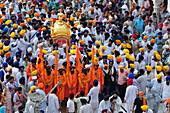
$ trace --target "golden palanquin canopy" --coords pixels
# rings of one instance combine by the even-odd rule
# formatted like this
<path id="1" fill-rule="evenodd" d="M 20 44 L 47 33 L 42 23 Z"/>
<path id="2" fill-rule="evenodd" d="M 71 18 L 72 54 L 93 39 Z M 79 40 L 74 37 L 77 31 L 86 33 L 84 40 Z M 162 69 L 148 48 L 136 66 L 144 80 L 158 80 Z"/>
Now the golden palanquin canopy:
<path id="1" fill-rule="evenodd" d="M 66 43 L 69 45 L 70 45 L 71 28 L 69 24 L 63 21 L 62 22 L 63 17 L 63 13 L 60 12 L 57 16 L 58 16 L 58 20 L 56 20 L 56 21 L 53 25 L 53 22 L 51 28 L 51 33 L 53 38 L 53 42 L 56 43 L 58 43 L 59 47 L 63 47 L 61 46 Z"/>

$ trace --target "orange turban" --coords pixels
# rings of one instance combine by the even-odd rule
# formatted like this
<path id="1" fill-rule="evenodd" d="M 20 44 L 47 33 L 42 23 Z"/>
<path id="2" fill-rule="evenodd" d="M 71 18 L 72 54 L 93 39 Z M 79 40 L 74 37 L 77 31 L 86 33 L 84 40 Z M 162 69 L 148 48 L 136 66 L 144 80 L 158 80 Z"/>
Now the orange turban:
<path id="1" fill-rule="evenodd" d="M 94 0 L 90 1 L 90 4 L 94 3 L 94 1 L 92 1 Z"/>
<path id="2" fill-rule="evenodd" d="M 151 43 L 155 43 L 155 39 L 151 39 Z"/>
<path id="3" fill-rule="evenodd" d="M 35 13 L 34 16 L 39 17 L 39 13 Z"/>
<path id="4" fill-rule="evenodd" d="M 144 95 L 143 91 L 140 91 L 139 94 L 139 96 Z"/>
<path id="5" fill-rule="evenodd" d="M 166 100 L 169 105 L 170 102 L 170 98 L 167 98 Z"/>
<path id="6" fill-rule="evenodd" d="M 148 38 L 145 34 L 144 39 L 148 39 Z"/>
<path id="7" fill-rule="evenodd" d="M 117 58 L 117 62 L 121 62 L 122 61 L 121 57 L 117 57 L 116 60 Z"/>
<path id="8" fill-rule="evenodd" d="M 11 54 L 11 52 L 8 52 L 4 55 L 7 57 L 9 57 Z"/>
<path id="9" fill-rule="evenodd" d="M 92 7 L 89 9 L 92 11 L 94 11 L 94 8 Z"/>
<path id="10" fill-rule="evenodd" d="M 120 40 L 116 40 L 117 45 L 118 44 L 121 44 L 121 41 Z"/>
<path id="11" fill-rule="evenodd" d="M 44 88 L 44 84 L 43 83 L 39 83 L 38 86 L 39 89 L 43 89 Z"/>
<path id="12" fill-rule="evenodd" d="M 30 14 L 32 12 L 29 10 L 28 9 L 27 14 Z"/>
<path id="13" fill-rule="evenodd" d="M 20 26 L 25 26 L 25 23 L 20 23 Z"/>

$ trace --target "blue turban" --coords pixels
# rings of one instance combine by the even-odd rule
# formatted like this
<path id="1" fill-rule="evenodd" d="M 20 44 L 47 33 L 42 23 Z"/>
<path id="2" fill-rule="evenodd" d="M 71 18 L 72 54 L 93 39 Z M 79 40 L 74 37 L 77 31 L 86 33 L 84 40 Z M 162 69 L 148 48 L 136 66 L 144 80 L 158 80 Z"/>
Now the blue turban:
<path id="1" fill-rule="evenodd" d="M 38 37 L 38 40 L 41 40 L 42 38 L 43 37 Z"/>
<path id="2" fill-rule="evenodd" d="M 7 67 L 8 66 L 7 62 L 4 62 L 2 65 L 2 67 Z"/>
<path id="3" fill-rule="evenodd" d="M 98 85 L 98 81 L 96 80 L 94 80 L 93 83 L 94 86 L 97 86 Z"/>
<path id="4" fill-rule="evenodd" d="M 8 27 L 6 27 L 2 30 L 5 32 L 9 31 L 8 30 Z"/>
<path id="5" fill-rule="evenodd" d="M 88 42 L 88 43 L 92 44 L 93 43 L 90 39 Z"/>
<path id="6" fill-rule="evenodd" d="M 54 49 L 57 45 L 58 47 L 58 43 L 54 43 L 53 45 Z"/>
<path id="7" fill-rule="evenodd" d="M 170 80 L 170 77 L 166 77 L 166 81 L 169 80 Z"/>
<path id="8" fill-rule="evenodd" d="M 147 85 L 149 88 L 153 87 L 152 83 L 148 81 L 147 84 Z"/>
<path id="9" fill-rule="evenodd" d="M 113 63 L 113 60 L 109 60 L 109 63 Z"/>
<path id="10" fill-rule="evenodd" d="M 4 42 L 4 45 L 7 46 L 10 44 L 10 41 L 8 40 Z"/>
<path id="11" fill-rule="evenodd" d="M 128 64 L 134 63 L 132 61 L 132 60 L 128 60 Z"/>
<path id="12" fill-rule="evenodd" d="M 73 34 L 70 36 L 75 38 L 76 36 L 76 34 Z"/>
<path id="13" fill-rule="evenodd" d="M 158 35 L 162 35 L 162 32 L 159 32 Z"/>
<path id="14" fill-rule="evenodd" d="M 134 79 L 134 75 L 131 71 L 129 74 L 129 79 Z"/>

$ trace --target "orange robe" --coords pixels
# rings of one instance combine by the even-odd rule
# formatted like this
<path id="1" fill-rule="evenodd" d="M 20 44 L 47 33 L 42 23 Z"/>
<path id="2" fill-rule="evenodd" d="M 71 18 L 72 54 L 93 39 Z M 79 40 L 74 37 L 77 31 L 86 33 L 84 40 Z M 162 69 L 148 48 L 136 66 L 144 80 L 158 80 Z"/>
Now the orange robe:
<path id="1" fill-rule="evenodd" d="M 79 76 L 79 92 L 83 89 L 84 89 L 86 96 L 88 94 L 89 88 L 90 77 L 88 73 L 87 74 L 86 76 L 84 73 L 80 73 L 82 74 Z M 82 81 L 83 81 L 83 82 L 82 83 Z"/>
<path id="2" fill-rule="evenodd" d="M 35 67 L 37 66 L 33 66 L 31 62 L 27 67 L 27 68 L 26 72 L 28 77 L 32 76 L 32 72 L 37 69 Z"/>
<path id="3" fill-rule="evenodd" d="M 74 74 L 71 74 L 71 71 L 70 73 L 67 77 L 67 81 L 68 87 L 71 87 L 69 88 L 75 87 L 73 89 L 69 89 L 69 94 L 72 93 L 74 93 L 75 96 L 77 92 L 77 86 L 76 88 L 77 84 L 77 74 L 76 70 L 74 70 Z"/>
<path id="4" fill-rule="evenodd" d="M 57 82 L 58 84 L 58 81 L 62 81 L 59 83 L 63 85 L 58 85 L 57 88 L 58 89 L 57 94 L 59 100 L 64 100 L 64 98 L 65 88 L 66 82 L 65 75 L 66 77 L 65 73 L 62 75 L 58 74 L 57 77 Z"/>
<path id="5" fill-rule="evenodd" d="M 50 75 L 47 75 L 46 69 L 44 74 L 42 74 L 43 76 L 42 77 L 42 81 L 46 87 L 47 84 L 48 86 L 49 87 L 45 88 L 45 93 L 48 94 L 52 88 L 53 86 L 53 70 L 52 70 Z"/>
<path id="6" fill-rule="evenodd" d="M 94 70 L 94 74 L 91 69 L 90 75 L 91 79 L 91 83 L 93 86 L 93 81 L 98 79 L 96 77 L 95 74 L 96 72 L 100 83 L 100 94 L 102 89 L 103 90 L 104 79 L 102 70 L 99 66 L 97 70 Z"/>

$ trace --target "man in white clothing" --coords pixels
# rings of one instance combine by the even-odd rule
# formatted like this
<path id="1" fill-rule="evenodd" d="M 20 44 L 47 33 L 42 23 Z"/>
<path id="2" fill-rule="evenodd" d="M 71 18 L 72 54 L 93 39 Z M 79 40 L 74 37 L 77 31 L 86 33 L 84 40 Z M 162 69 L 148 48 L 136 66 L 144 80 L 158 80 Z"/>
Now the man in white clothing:
<path id="1" fill-rule="evenodd" d="M 87 102 L 89 99 L 89 97 L 85 97 L 85 92 L 83 90 L 79 93 L 77 93 L 74 99 L 74 101 L 77 105 L 77 113 L 80 113 L 80 108 L 82 105 L 81 99 L 85 99 Z M 80 93 L 80 97 L 78 99 L 77 97 Z"/>
<path id="2" fill-rule="evenodd" d="M 73 99 L 74 99 L 74 93 L 71 93 L 69 96 L 69 98 L 67 102 L 67 106 L 66 111 L 68 113 L 74 113 L 75 111 L 75 107 Z"/>
<path id="3" fill-rule="evenodd" d="M 52 92 L 52 94 L 50 94 L 48 100 L 49 98 L 48 103 L 48 108 L 47 113 L 58 113 L 59 111 L 59 103 L 57 95 L 56 97 L 57 89 L 56 87 Z"/>
<path id="4" fill-rule="evenodd" d="M 163 107 L 164 113 L 167 105 L 167 101 L 166 103 L 167 98 L 170 98 L 170 77 L 166 77 L 166 81 L 164 83 L 163 81 L 162 88 L 162 98 L 163 102 L 162 100 L 163 104 Z"/>
<path id="5" fill-rule="evenodd" d="M 137 87 L 133 85 L 133 79 L 128 79 L 128 83 L 129 85 L 126 89 L 126 93 L 124 99 L 125 104 L 126 102 L 126 107 L 127 113 L 131 113 L 130 112 L 133 106 L 134 100 L 136 99 L 138 92 L 138 91 Z"/>
<path id="6" fill-rule="evenodd" d="M 82 106 L 80 108 L 80 113 L 93 113 L 92 108 L 90 104 L 87 104 L 87 100 L 85 99 L 80 99 L 80 100 L 82 104 Z"/>
<path id="7" fill-rule="evenodd" d="M 27 74 L 28 73 L 24 72 L 24 66 L 20 66 L 19 69 L 20 71 L 17 73 L 16 78 L 17 84 L 19 87 L 20 83 L 19 82 L 20 78 L 24 77 L 25 79 L 25 87 L 26 89 L 27 81 Z"/>
<path id="8" fill-rule="evenodd" d="M 105 99 L 101 101 L 99 105 L 98 113 L 102 113 L 104 110 L 108 112 L 106 113 L 111 113 L 110 107 L 109 103 L 110 105 L 109 100 L 109 95 L 107 95 L 103 98 Z"/>
<path id="9" fill-rule="evenodd" d="M 110 103 L 113 104 L 114 104 L 114 113 L 119 113 L 120 107 L 122 103 L 121 99 L 118 95 L 118 92 L 116 91 L 114 91 L 113 94 L 109 99 L 110 99 Z"/>
<path id="10" fill-rule="evenodd" d="M 93 83 L 94 87 L 90 89 L 90 90 L 87 96 L 91 96 L 90 104 L 91 104 L 93 111 L 93 113 L 98 113 L 98 109 L 99 101 L 98 97 L 100 89 L 100 82 L 99 84 L 98 80 L 94 80 Z M 97 75 L 96 77 L 98 78 Z"/>

